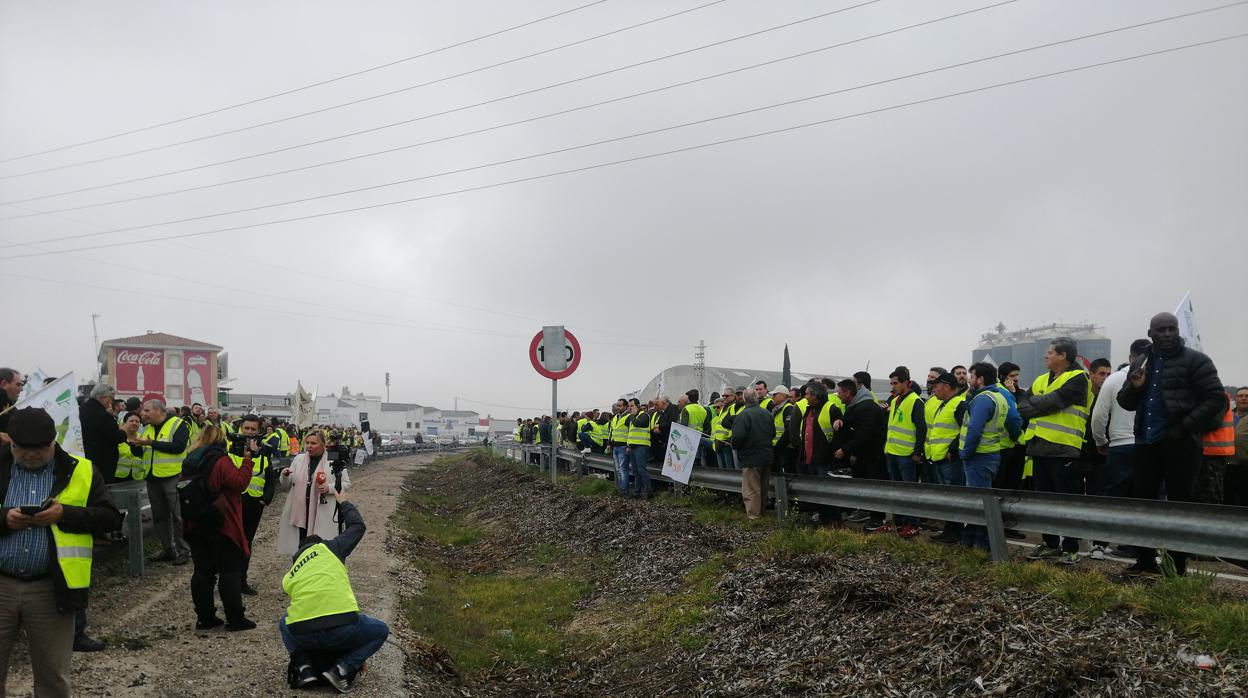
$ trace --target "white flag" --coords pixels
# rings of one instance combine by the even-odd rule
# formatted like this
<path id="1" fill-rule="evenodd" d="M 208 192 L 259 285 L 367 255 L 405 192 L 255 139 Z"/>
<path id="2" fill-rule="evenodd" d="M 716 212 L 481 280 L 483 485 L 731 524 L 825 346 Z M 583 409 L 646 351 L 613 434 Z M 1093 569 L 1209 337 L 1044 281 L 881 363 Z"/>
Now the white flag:
<path id="1" fill-rule="evenodd" d="M 1202 343 L 1189 291 L 1184 297 L 1175 312 L 1178 319 L 1179 333 L 1184 339 L 1187 346 L 1198 351 L 1203 351 Z"/>
<path id="2" fill-rule="evenodd" d="M 696 430 L 673 422 L 670 432 L 667 449 L 664 459 L 662 474 L 683 484 L 688 484 L 695 462 L 702 435 Z"/>
<path id="3" fill-rule="evenodd" d="M 51 416 L 56 425 L 57 442 L 66 451 L 77 456 L 85 456 L 82 441 L 82 431 L 79 415 L 74 374 L 71 372 L 36 391 L 28 397 L 16 403 L 15 408 L 35 407 L 43 409 Z"/>
<path id="4" fill-rule="evenodd" d="M 313 425 L 315 414 L 315 398 L 304 389 L 300 381 L 298 381 L 293 409 L 293 413 L 295 426 L 301 429 L 305 429 Z"/>

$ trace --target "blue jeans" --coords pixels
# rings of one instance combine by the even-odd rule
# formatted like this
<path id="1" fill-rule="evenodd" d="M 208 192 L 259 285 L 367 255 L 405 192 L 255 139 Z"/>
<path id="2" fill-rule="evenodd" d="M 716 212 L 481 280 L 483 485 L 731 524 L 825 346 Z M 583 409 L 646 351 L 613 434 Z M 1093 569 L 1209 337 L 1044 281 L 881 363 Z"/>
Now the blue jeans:
<path id="1" fill-rule="evenodd" d="M 626 446 L 617 445 L 612 448 L 612 455 L 615 466 L 617 487 L 622 494 L 626 494 L 629 490 L 630 482 L 631 467 Z"/>
<path id="2" fill-rule="evenodd" d="M 579 432 L 577 438 L 578 446 L 583 449 L 588 448 L 593 449 L 595 445 L 592 440 L 589 432 Z"/>
<path id="3" fill-rule="evenodd" d="M 910 455 L 902 456 L 891 454 L 885 454 L 886 463 L 890 479 L 894 481 L 917 482 L 917 465 Z M 913 517 L 899 514 L 894 517 L 896 526 L 914 525 L 918 520 Z"/>
<path id="4" fill-rule="evenodd" d="M 987 453 L 985 454 L 975 454 L 962 461 L 963 465 L 966 486 L 978 488 L 990 488 L 1000 465 L 1000 453 Z M 966 545 L 986 549 L 990 547 L 986 526 L 968 524 L 963 528 L 962 543 Z"/>
<path id="5" fill-rule="evenodd" d="M 648 466 L 650 451 L 651 450 L 649 446 L 634 445 L 629 447 L 632 459 L 632 475 L 636 482 L 638 494 L 648 495 L 651 491 L 651 481 Z"/>
<path id="6" fill-rule="evenodd" d="M 1129 497 L 1131 493 L 1131 482 L 1134 466 L 1136 447 L 1135 443 L 1110 448 L 1101 472 L 1097 480 L 1097 490 L 1095 494 L 1114 497 Z"/>
<path id="7" fill-rule="evenodd" d="M 322 652 L 338 654 L 337 663 L 348 670 L 358 670 L 366 660 L 380 649 L 389 635 L 389 628 L 384 622 L 360 613 L 355 623 L 319 631 L 296 633 L 289 630 L 284 613 L 279 623 L 279 629 L 283 643 L 296 664 L 310 663 L 307 654 Z"/>
<path id="8" fill-rule="evenodd" d="M 939 484 L 946 485 L 965 486 L 966 482 L 963 462 L 956 455 L 951 459 L 943 460 L 935 464 L 938 470 L 939 476 Z"/>

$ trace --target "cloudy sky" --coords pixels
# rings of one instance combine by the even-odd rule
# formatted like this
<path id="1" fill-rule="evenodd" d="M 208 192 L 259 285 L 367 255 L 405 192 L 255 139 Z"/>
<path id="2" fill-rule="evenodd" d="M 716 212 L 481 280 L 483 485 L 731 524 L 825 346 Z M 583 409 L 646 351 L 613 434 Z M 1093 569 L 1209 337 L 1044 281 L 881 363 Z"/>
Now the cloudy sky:
<path id="1" fill-rule="evenodd" d="M 1248 33 L 1248 4 L 1018 53 L 1012 52 L 1227 4 L 1181 0 L 839 0 L 602 0 L 329 3 L 325 2 L 64 2 L 0 4 L 0 284 L 7 332 L 0 365 L 93 373 L 92 313 L 98 313 L 100 339 L 159 331 L 224 345 L 240 392 L 285 392 L 296 382 L 380 394 L 389 370 L 393 399 L 512 416 L 549 404 L 549 384 L 527 365 L 527 342 L 543 324 L 564 324 L 583 341 L 584 363 L 559 391 L 570 406 L 603 405 L 621 391 L 639 388 L 664 367 L 691 362 L 694 344 L 705 339 L 708 365 L 776 369 L 787 341 L 796 370 L 845 374 L 861 368 L 962 363 L 990 327 L 1088 321 L 1104 327 L 1120 357 L 1156 311 L 1169 310 L 1191 289 L 1205 344 L 1227 383 L 1248 383 L 1248 325 L 1237 308 L 1248 240 L 1248 38 L 1120 60 Z M 1119 62 L 989 89 L 983 88 L 1109 61 Z"/>

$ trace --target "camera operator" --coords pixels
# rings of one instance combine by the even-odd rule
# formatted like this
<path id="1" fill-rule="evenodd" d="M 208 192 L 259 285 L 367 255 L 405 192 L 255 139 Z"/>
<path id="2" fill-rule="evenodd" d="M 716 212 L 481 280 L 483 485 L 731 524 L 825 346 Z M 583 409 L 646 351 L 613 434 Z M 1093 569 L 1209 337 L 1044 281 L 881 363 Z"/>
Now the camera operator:
<path id="1" fill-rule="evenodd" d="M 244 530 L 249 548 L 253 541 L 264 510 L 274 497 L 276 481 L 270 474 L 272 450 L 260 441 L 261 418 L 253 413 L 244 416 L 239 426 L 237 435 L 231 440 L 228 454 L 236 467 L 251 469 L 252 478 L 242 497 L 242 513 Z M 256 595 L 257 591 L 249 585 L 247 578 L 250 556 L 243 560 L 241 591 L 247 595 Z"/>
<path id="2" fill-rule="evenodd" d="M 337 501 L 333 493 L 346 491 L 351 485 L 346 469 L 350 458 L 349 448 L 344 445 L 327 445 L 324 433 L 316 429 L 305 434 L 303 451 L 292 460 L 290 467 L 282 470 L 279 482 L 280 487 L 289 490 L 281 515 L 278 537 L 278 550 L 283 555 L 293 555 L 298 548 L 300 540 L 309 535 L 316 535 L 328 540 L 338 535 L 340 519 L 337 515 Z"/>

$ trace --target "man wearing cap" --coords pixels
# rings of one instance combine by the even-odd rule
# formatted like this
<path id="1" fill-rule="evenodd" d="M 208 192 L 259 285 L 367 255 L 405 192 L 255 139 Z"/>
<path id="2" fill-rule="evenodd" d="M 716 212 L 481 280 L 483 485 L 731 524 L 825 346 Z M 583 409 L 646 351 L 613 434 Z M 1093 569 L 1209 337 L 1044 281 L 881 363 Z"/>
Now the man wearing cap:
<path id="1" fill-rule="evenodd" d="M 799 411 L 792 403 L 789 389 L 783 385 L 778 385 L 772 390 L 771 409 L 775 431 L 773 439 L 773 463 L 779 471 L 790 474 L 797 474 L 796 463 L 797 452 L 795 444 L 800 443 L 801 415 Z"/>
<path id="2" fill-rule="evenodd" d="M 0 687 L 5 686 L 11 653 L 20 630 L 24 630 L 29 643 L 35 696 L 71 696 L 70 677 L 75 612 L 86 607 L 91 577 L 91 561 L 94 537 L 120 528 L 122 515 L 109 499 L 105 484 L 88 460 L 67 454 L 56 442 L 56 425 L 47 412 L 36 407 L 13 411 L 7 425 L 11 446 L 0 452 L 0 497 L 4 498 L 0 524 Z"/>

